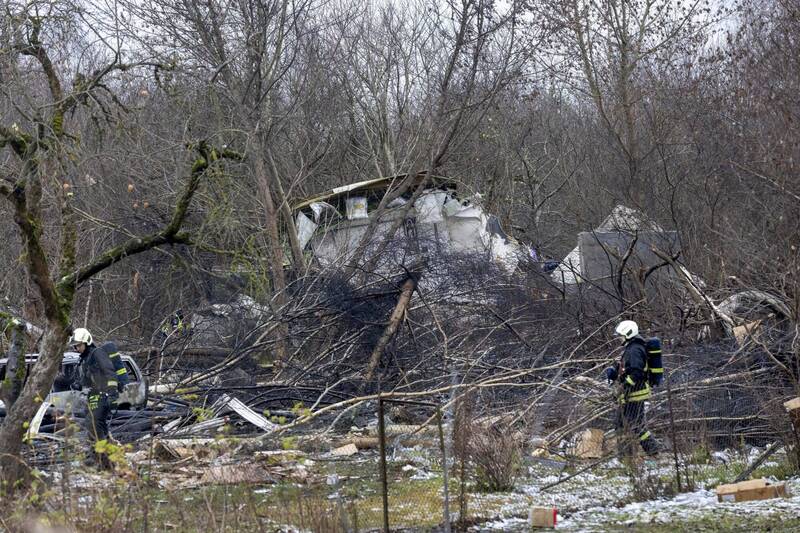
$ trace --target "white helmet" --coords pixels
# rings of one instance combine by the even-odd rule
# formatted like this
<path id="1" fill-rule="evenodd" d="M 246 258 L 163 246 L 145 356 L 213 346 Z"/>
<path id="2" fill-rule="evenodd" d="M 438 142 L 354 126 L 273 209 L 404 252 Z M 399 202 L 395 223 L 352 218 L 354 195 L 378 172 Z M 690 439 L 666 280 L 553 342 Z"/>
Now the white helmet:
<path id="1" fill-rule="evenodd" d="M 76 328 L 73 332 L 73 334 L 70 340 L 70 345 L 81 343 L 87 344 L 87 346 L 92 344 L 93 340 L 92 336 L 88 330 L 84 328 Z"/>
<path id="2" fill-rule="evenodd" d="M 623 337 L 627 341 L 638 335 L 639 331 L 637 323 L 631 320 L 624 320 L 618 324 L 615 330 L 616 335 Z"/>

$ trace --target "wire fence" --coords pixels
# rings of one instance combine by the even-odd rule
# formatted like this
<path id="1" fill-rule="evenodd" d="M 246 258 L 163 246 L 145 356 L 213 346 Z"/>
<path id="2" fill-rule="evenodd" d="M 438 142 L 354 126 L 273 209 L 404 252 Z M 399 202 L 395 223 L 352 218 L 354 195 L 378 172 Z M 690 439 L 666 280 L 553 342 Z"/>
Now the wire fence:
<path id="1" fill-rule="evenodd" d="M 552 452 L 548 456 L 572 465 L 580 472 L 597 467 L 618 455 L 618 439 L 622 437 L 614 427 L 618 406 L 614 386 L 582 374 L 529 387 L 537 390 L 530 404 L 517 407 L 513 414 L 490 416 L 491 406 L 479 397 L 473 399 L 470 413 L 460 413 L 459 405 L 470 403 L 466 396 L 447 414 L 435 403 L 411 402 L 383 399 L 378 403 L 379 462 L 373 474 L 380 496 L 380 528 L 385 531 L 424 526 L 445 531 L 470 523 L 469 494 L 486 489 L 487 473 L 492 467 L 502 471 L 504 458 L 519 460 L 538 447 Z M 686 490 L 693 477 L 691 463 L 718 450 L 741 451 L 747 463 L 745 448 L 772 449 L 779 444 L 800 449 L 797 431 L 782 404 L 797 393 L 791 383 L 775 373 L 774 365 L 730 364 L 730 352 L 701 354 L 665 353 L 664 366 L 668 369 L 663 384 L 654 389 L 651 399 L 646 403 L 647 426 L 658 441 L 663 466 L 675 463 L 671 490 Z M 411 484 L 402 469 L 413 470 L 396 451 L 424 435 L 424 452 L 434 461 L 426 483 Z M 432 413 L 427 428 L 386 425 L 387 406 L 404 404 L 425 407 Z M 601 435 L 597 449 L 587 453 L 586 435 Z M 511 490 L 500 481 L 491 490 Z M 471 517 L 480 520 L 480 512 Z"/>

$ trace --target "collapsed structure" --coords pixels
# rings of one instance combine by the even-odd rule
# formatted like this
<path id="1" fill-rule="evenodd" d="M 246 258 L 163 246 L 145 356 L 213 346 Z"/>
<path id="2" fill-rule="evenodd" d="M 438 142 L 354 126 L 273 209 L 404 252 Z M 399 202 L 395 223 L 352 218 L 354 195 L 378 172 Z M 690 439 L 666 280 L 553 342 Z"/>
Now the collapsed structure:
<path id="1" fill-rule="evenodd" d="M 496 263 L 509 274 L 514 271 L 521 257 L 527 254 L 526 248 L 504 232 L 496 216 L 486 213 L 480 203 L 480 194 L 459 195 L 455 181 L 441 177 L 418 174 L 407 193 L 385 203 L 383 210 L 378 207 L 390 190 L 408 176 L 404 175 L 373 179 L 336 188 L 303 201 L 294 207 L 296 227 L 301 248 L 310 250 L 316 260 L 324 267 L 346 264 L 358 248 L 375 217 L 379 217 L 367 242 L 377 243 L 386 238 L 391 227 L 399 218 L 403 218 L 402 231 L 406 242 L 405 257 L 439 253 L 459 253 L 476 254 Z M 412 192 L 424 179 L 429 186 L 411 204 Z"/>
<path id="2" fill-rule="evenodd" d="M 637 211 L 622 205 L 617 205 L 601 224 L 591 231 L 578 233 L 578 245 L 567 254 L 551 275 L 554 281 L 568 288 L 582 283 L 600 283 L 614 278 L 622 268 L 649 269 L 662 262 L 654 248 L 673 256 L 679 249 L 678 232 L 666 230 Z"/>

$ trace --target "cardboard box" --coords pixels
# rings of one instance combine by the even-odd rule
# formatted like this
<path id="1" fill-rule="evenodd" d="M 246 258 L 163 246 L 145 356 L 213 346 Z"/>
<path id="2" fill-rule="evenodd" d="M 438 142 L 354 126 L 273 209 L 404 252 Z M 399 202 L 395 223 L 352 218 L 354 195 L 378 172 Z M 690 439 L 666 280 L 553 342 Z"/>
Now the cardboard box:
<path id="1" fill-rule="evenodd" d="M 739 502 L 761 500 L 789 496 L 785 483 L 774 484 L 770 484 L 764 479 L 755 479 L 733 484 L 727 484 L 718 486 L 716 490 L 719 502 Z"/>
<path id="2" fill-rule="evenodd" d="M 555 528 L 557 520 L 557 509 L 550 507 L 532 507 L 529 512 L 529 520 L 531 527 L 538 527 Z"/>

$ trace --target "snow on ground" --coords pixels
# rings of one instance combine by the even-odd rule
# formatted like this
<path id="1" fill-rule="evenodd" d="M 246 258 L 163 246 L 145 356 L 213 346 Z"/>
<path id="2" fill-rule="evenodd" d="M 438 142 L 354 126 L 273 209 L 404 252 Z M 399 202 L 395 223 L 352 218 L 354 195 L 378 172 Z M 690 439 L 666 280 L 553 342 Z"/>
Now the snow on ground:
<path id="1" fill-rule="evenodd" d="M 783 520 L 800 518 L 800 477 L 787 483 L 793 496 L 787 499 L 775 499 L 735 503 L 718 503 L 715 491 L 702 489 L 690 493 L 678 494 L 675 498 L 631 503 L 619 508 L 612 505 L 599 505 L 590 498 L 580 502 L 580 497 L 565 498 L 555 496 L 549 501 L 537 501 L 537 505 L 558 507 L 559 511 L 557 530 L 586 533 L 607 531 L 615 527 L 646 526 L 650 524 L 672 525 L 676 530 L 682 530 L 681 523 L 688 523 L 710 517 L 715 521 L 721 521 L 725 517 L 742 519 L 742 526 L 746 531 L 747 518 L 775 516 Z M 471 529 L 471 531 L 529 531 L 528 519 L 516 516 L 491 520 Z M 582 509 L 565 513 L 558 504 L 559 500 L 569 504 L 582 503 Z M 602 492 L 602 484 L 590 484 L 598 494 Z M 592 489 L 578 491 L 586 497 Z"/>
<path id="2" fill-rule="evenodd" d="M 506 503 L 499 515 L 473 528 L 472 531 L 529 531 L 527 513 L 531 503 L 536 506 L 553 507 L 559 509 L 558 531 L 595 532 L 635 526 L 646 528 L 648 524 L 665 525 L 682 530 L 681 523 L 688 525 L 705 519 L 718 523 L 725 520 L 741 521 L 744 528 L 748 521 L 772 517 L 781 520 L 800 520 L 800 477 L 787 480 L 787 486 L 792 497 L 739 503 L 719 503 L 712 487 L 717 482 L 709 482 L 709 488 L 699 481 L 697 490 L 668 498 L 628 503 L 633 500 L 631 481 L 613 460 L 607 469 L 584 473 L 542 492 L 539 488 L 559 480 L 552 470 L 541 471 L 535 467 L 530 468 L 529 476 L 517 490 L 520 494 Z M 671 477 L 672 469 L 665 461 L 649 471 L 649 476 L 665 479 Z"/>

